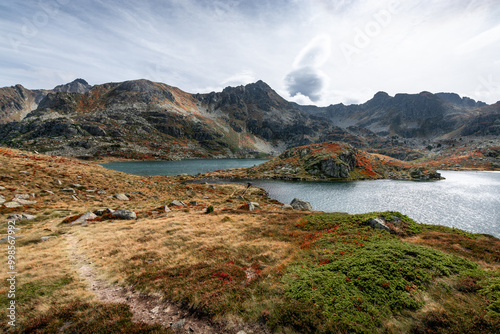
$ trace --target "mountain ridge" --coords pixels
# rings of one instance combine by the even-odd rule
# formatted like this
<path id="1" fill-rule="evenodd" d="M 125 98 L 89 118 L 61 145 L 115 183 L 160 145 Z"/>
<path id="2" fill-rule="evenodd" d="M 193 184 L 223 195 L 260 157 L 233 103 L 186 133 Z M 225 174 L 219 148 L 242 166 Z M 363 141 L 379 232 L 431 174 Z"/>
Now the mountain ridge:
<path id="1" fill-rule="evenodd" d="M 425 147 L 453 147 L 463 135 L 482 141 L 500 134 L 500 104 L 487 105 L 449 93 L 397 94 L 393 97 L 384 92 L 377 92 L 373 98 L 362 104 L 354 105 L 337 104 L 326 107 L 302 106 L 286 100 L 263 81 L 235 87 L 226 87 L 220 92 L 192 94 L 167 84 L 141 79 L 90 86 L 81 78 L 46 92 L 34 109 L 21 120 L 10 121 L 0 126 L 0 141 L 6 146 L 30 149 L 57 155 L 66 155 L 92 159 L 107 157 L 134 159 L 179 159 L 183 158 L 273 156 L 293 147 L 328 141 L 344 141 L 358 148 L 404 160 L 412 160 L 426 156 Z M 0 105 L 5 109 L 9 101 Z M 31 94 L 27 90 L 22 96 Z"/>

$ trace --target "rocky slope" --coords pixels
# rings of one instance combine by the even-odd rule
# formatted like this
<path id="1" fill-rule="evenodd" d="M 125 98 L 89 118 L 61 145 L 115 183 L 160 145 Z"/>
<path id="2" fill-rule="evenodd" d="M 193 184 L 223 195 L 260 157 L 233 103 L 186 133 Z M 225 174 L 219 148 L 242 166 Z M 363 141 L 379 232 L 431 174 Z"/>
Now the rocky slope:
<path id="1" fill-rule="evenodd" d="M 48 92 L 44 90 L 30 90 L 25 88 L 21 85 L 16 85 L 16 86 L 0 88 L 0 124 L 2 124 L 14 121 L 20 121 L 31 111 L 37 108 L 38 104 Z"/>
<path id="2" fill-rule="evenodd" d="M 278 179 L 308 181 L 333 180 L 388 179 L 413 180 L 439 180 L 441 177 L 439 173 L 422 165 L 411 165 L 402 161 L 381 155 L 368 153 L 357 149 L 348 144 L 340 142 L 328 142 L 297 147 L 287 150 L 278 156 L 262 164 L 249 168 L 223 170 L 199 175 L 198 178 L 232 178 L 255 179 Z"/>
<path id="3" fill-rule="evenodd" d="M 192 95 L 170 86 L 145 80 L 122 82 L 94 86 L 91 90 L 83 94 L 62 92 L 50 93 L 40 103 L 37 109 L 20 122 L 10 123 L 0 127 L 0 139 L 6 146 L 25 147 L 53 154 L 83 157 L 94 157 L 110 156 L 128 158 L 159 158 L 168 159 L 198 157 L 213 157 L 252 156 L 262 154 L 273 155 L 289 147 L 315 142 L 328 133 L 348 134 L 347 132 L 330 124 L 323 118 L 306 115 L 283 99 L 266 84 L 262 82 L 234 88 L 226 88 L 223 92 Z"/>
<path id="4" fill-rule="evenodd" d="M 56 86 L 53 90 L 32 90 L 24 88 L 22 85 L 17 85 L 10 87 L 6 87 L 0 88 L 0 124 L 22 120 L 27 114 L 33 110 L 35 110 L 46 95 L 52 92 L 61 92 L 84 93 L 90 90 L 91 86 L 83 79 L 77 79 L 70 83 Z"/>

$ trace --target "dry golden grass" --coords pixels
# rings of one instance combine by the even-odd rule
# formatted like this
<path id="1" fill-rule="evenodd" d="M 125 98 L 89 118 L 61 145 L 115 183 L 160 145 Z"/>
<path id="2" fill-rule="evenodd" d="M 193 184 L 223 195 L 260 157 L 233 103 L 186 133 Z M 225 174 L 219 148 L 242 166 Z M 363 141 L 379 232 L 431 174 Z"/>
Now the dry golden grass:
<path id="1" fill-rule="evenodd" d="M 300 230 L 298 222 L 308 212 L 286 211 L 275 201 L 268 198 L 263 190 L 252 187 L 240 198 L 246 186 L 236 184 L 212 185 L 188 183 L 193 177 L 141 177 L 108 170 L 96 165 L 70 159 L 40 155 L 7 149 L 0 149 L 0 185 L 6 188 L 0 192 L 9 202 L 16 194 L 35 194 L 36 204 L 14 209 L 0 208 L 0 232 L 5 236 L 7 215 L 11 213 L 29 213 L 37 216 L 36 220 L 19 222 L 23 238 L 16 240 L 20 308 L 18 312 L 20 322 L 42 314 L 52 307 L 60 308 L 73 302 L 97 302 L 97 296 L 90 292 L 87 281 L 80 275 L 81 261 L 75 261 L 74 251 L 87 261 L 98 279 L 114 285 L 129 287 L 152 294 L 158 294 L 181 305 L 206 313 L 233 329 L 247 322 L 265 322 L 270 319 L 287 319 L 288 314 L 279 314 L 283 308 L 294 311 L 294 305 L 285 305 L 283 278 L 291 266 L 299 271 L 297 263 L 312 271 L 320 267 L 323 257 L 334 255 L 325 253 L 309 237 L 319 235 L 324 228 L 314 231 Z M 461 291 L 476 286 L 468 281 L 476 278 L 451 277 L 433 281 L 426 291 L 418 291 L 422 307 L 415 311 L 403 311 L 384 320 L 380 330 L 389 333 L 409 331 L 418 327 L 433 328 L 427 317 L 444 327 L 452 317 L 455 325 L 471 311 L 480 319 L 484 312 L 474 308 L 489 305 L 478 293 Z M 402 240 L 432 247 L 470 259 L 493 271 L 498 269 L 498 240 L 470 236 L 428 227 L 417 237 Z M 137 214 L 138 220 L 106 220 L 71 226 L 61 223 L 66 217 L 108 207 L 134 210 Z M 309 326 L 301 316 L 309 313 L 312 305 L 299 302 L 293 315 Z M 174 199 L 183 201 L 186 205 L 167 213 L 159 212 L 159 207 L 170 203 Z M 260 208 L 251 213 L 241 208 L 246 202 L 259 202 Z M 111 195 L 141 191 L 130 196 L 130 201 L 119 201 Z M 339 214 L 326 217 L 328 223 L 353 218 Z M 5 271 L 0 271 L 2 297 L 6 291 Z M 75 188 L 77 201 L 61 190 L 69 187 Z M 0 326 L 5 325 L 6 311 L 4 307 L 0 311 Z M 277 331 L 292 331 L 278 322 Z M 6 252 L 0 252 L 0 263 L 6 263 Z M 211 204 L 216 210 L 208 215 L 206 210 Z M 41 242 L 41 236 L 52 236 L 48 241 Z M 488 247 L 493 250 L 490 255 L 484 252 Z M 467 328 L 475 328 L 480 325 L 469 324 Z M 99 194 L 96 190 L 105 190 L 106 194 Z M 346 230 L 346 235 L 357 231 Z M 344 240 L 339 235 L 338 244 Z"/>

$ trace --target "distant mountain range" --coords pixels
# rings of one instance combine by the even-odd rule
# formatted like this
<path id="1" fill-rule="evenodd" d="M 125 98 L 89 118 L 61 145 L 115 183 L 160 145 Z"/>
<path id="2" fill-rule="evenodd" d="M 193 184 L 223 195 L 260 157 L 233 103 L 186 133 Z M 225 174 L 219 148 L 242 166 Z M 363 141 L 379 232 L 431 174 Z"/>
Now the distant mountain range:
<path id="1" fill-rule="evenodd" d="M 331 105 L 327 107 L 305 106 L 286 101 L 265 83 L 261 81 L 243 86 L 225 88 L 222 92 L 203 94 L 191 94 L 171 86 L 146 80 L 138 80 L 90 86 L 83 78 L 58 86 L 51 90 L 29 90 L 19 85 L 0 89 L 0 141 L 3 145 L 56 154 L 91 158 L 108 156 L 128 158 L 154 158 L 169 159 L 207 157 L 238 157 L 279 154 L 287 148 L 326 141 L 345 141 L 359 148 L 408 160 L 422 157 L 421 145 L 427 142 L 453 140 L 466 136 L 489 138 L 500 135 L 500 103 L 490 105 L 451 93 L 398 94 L 393 97 L 381 91 L 365 103 L 357 105 Z"/>

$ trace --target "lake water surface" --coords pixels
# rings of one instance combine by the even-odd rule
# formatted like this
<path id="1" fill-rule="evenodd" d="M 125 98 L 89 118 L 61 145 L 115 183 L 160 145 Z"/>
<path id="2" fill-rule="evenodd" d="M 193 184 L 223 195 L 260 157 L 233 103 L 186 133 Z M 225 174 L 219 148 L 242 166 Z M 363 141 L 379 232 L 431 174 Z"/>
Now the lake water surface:
<path id="1" fill-rule="evenodd" d="M 288 203 L 296 197 L 310 202 L 315 210 L 334 212 L 361 213 L 375 211 L 399 211 L 422 223 L 450 226 L 477 233 L 485 233 L 500 237 L 500 172 L 470 172 L 440 171 L 445 180 L 430 182 L 379 180 L 343 182 L 298 182 L 267 180 L 251 181 L 253 185 L 264 188 L 270 196 L 284 203 Z M 104 167 L 138 175 L 162 175 L 195 174 L 220 169 L 253 166 L 266 160 L 254 159 L 210 159 L 205 160 L 118 162 L 103 165 Z"/>

